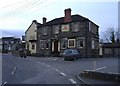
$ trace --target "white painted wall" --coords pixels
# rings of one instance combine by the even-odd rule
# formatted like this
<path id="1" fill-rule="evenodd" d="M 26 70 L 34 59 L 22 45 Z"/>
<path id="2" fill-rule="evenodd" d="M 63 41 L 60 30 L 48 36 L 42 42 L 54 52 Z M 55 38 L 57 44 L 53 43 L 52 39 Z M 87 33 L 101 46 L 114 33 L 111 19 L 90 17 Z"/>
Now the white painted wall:
<path id="1" fill-rule="evenodd" d="M 37 39 L 37 27 L 36 29 L 37 25 L 33 22 L 31 26 L 28 30 L 25 35 L 26 35 L 26 42 L 28 42 L 29 46 L 29 49 L 31 53 L 36 53 L 36 43 L 34 43 L 35 45 L 35 49 L 33 51 L 32 47 L 31 42 L 28 41 L 31 39 Z M 27 48 L 27 44 L 26 43 L 26 48 Z"/>

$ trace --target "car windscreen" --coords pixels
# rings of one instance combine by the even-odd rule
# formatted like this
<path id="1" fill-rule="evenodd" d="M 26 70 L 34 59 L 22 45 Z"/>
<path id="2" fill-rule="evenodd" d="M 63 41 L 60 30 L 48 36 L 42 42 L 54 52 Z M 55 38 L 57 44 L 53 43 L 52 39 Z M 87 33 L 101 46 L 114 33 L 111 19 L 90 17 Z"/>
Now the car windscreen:
<path id="1" fill-rule="evenodd" d="M 65 49 L 64 54 L 71 54 L 72 52 L 72 50 L 66 50 Z"/>

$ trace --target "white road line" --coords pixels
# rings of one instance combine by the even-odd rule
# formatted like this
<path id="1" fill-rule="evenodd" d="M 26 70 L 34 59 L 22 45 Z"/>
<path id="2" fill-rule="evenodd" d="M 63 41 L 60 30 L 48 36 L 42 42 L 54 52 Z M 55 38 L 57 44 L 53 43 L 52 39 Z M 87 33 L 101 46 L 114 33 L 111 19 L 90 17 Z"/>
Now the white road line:
<path id="1" fill-rule="evenodd" d="M 44 65 L 45 65 L 45 63 L 41 63 Z"/>
<path id="2" fill-rule="evenodd" d="M 54 69 L 58 72 L 61 72 L 57 69 Z"/>
<path id="3" fill-rule="evenodd" d="M 16 66 L 12 72 L 12 75 L 15 73 L 16 69 Z"/>
<path id="4" fill-rule="evenodd" d="M 56 58 L 52 60 L 57 60 L 59 58 Z"/>
<path id="5" fill-rule="evenodd" d="M 98 68 L 93 71 L 104 69 L 107 67 L 105 65 L 104 67 Z"/>
<path id="6" fill-rule="evenodd" d="M 53 70 L 56 70 L 56 68 L 52 67 Z"/>
<path id="7" fill-rule="evenodd" d="M 66 74 L 61 72 L 60 74 L 66 77 L 67 75 Z"/>
<path id="8" fill-rule="evenodd" d="M 0 86 L 3 86 L 8 83 L 6 82 L 5 82 Z"/>
<path id="9" fill-rule="evenodd" d="M 79 77 L 81 76 L 78 76 L 76 77 L 84 83 L 87 84 L 88 84 L 90 83 L 85 81 L 81 78 Z"/>
<path id="10" fill-rule="evenodd" d="M 45 65 L 49 67 L 51 66 L 49 65 Z"/>
<path id="11" fill-rule="evenodd" d="M 68 80 L 72 82 L 72 84 L 77 84 L 77 82 L 72 79 L 70 79 Z"/>

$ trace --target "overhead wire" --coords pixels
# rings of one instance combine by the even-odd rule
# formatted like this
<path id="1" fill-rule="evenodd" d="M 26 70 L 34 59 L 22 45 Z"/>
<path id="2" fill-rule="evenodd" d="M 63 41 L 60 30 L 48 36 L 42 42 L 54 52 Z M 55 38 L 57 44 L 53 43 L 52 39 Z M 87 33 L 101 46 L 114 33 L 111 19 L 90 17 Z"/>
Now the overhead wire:
<path id="1" fill-rule="evenodd" d="M 21 2 L 17 2 L 10 4 L 9 4 L 5 6 L 0 7 L 0 9 L 4 9 L 16 6 L 17 5 L 23 4 L 23 1 L 19 1 Z M 30 0 L 25 0 L 25 2 L 29 1 Z"/>
<path id="2" fill-rule="evenodd" d="M 41 0 L 35 0 L 37 1 L 34 0 L 34 3 L 33 1 L 31 2 L 27 2 L 16 8 L 12 11 L 11 11 L 6 15 L 4 16 L 8 16 L 12 17 L 20 14 L 30 9 L 31 8 L 36 7 L 34 6 L 39 5 L 44 3 L 46 3 L 44 2 L 48 0 L 45 0 L 41 2 Z"/>
<path id="3" fill-rule="evenodd" d="M 6 13 L 8 14 L 4 16 L 9 16 L 13 15 L 26 8 L 27 7 L 28 7 L 34 3 L 32 2 L 25 1 L 25 3 L 24 1 L 21 5 L 20 3 L 19 6 L 15 7 L 14 8 L 10 10 L 11 11 Z"/>
<path id="4" fill-rule="evenodd" d="M 40 1 L 32 3 L 31 5 L 26 8 L 26 7 L 22 10 L 21 10 L 14 15 L 12 16 L 16 16 L 21 14 L 27 11 L 28 11 L 33 8 L 44 3 L 46 3 L 44 2 L 48 0 L 45 0 L 41 2 Z"/>

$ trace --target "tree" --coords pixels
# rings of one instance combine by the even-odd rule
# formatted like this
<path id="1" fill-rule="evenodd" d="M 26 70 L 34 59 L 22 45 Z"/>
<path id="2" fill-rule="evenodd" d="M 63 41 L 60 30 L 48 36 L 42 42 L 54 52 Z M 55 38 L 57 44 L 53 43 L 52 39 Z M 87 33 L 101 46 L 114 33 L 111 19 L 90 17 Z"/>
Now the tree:
<path id="1" fill-rule="evenodd" d="M 119 29 L 116 29 L 112 27 L 108 27 L 110 28 L 107 28 L 105 32 L 103 32 L 104 38 L 101 39 L 105 39 L 103 40 L 108 43 L 113 43 L 118 42 L 119 44 L 120 40 L 120 33 Z"/>

